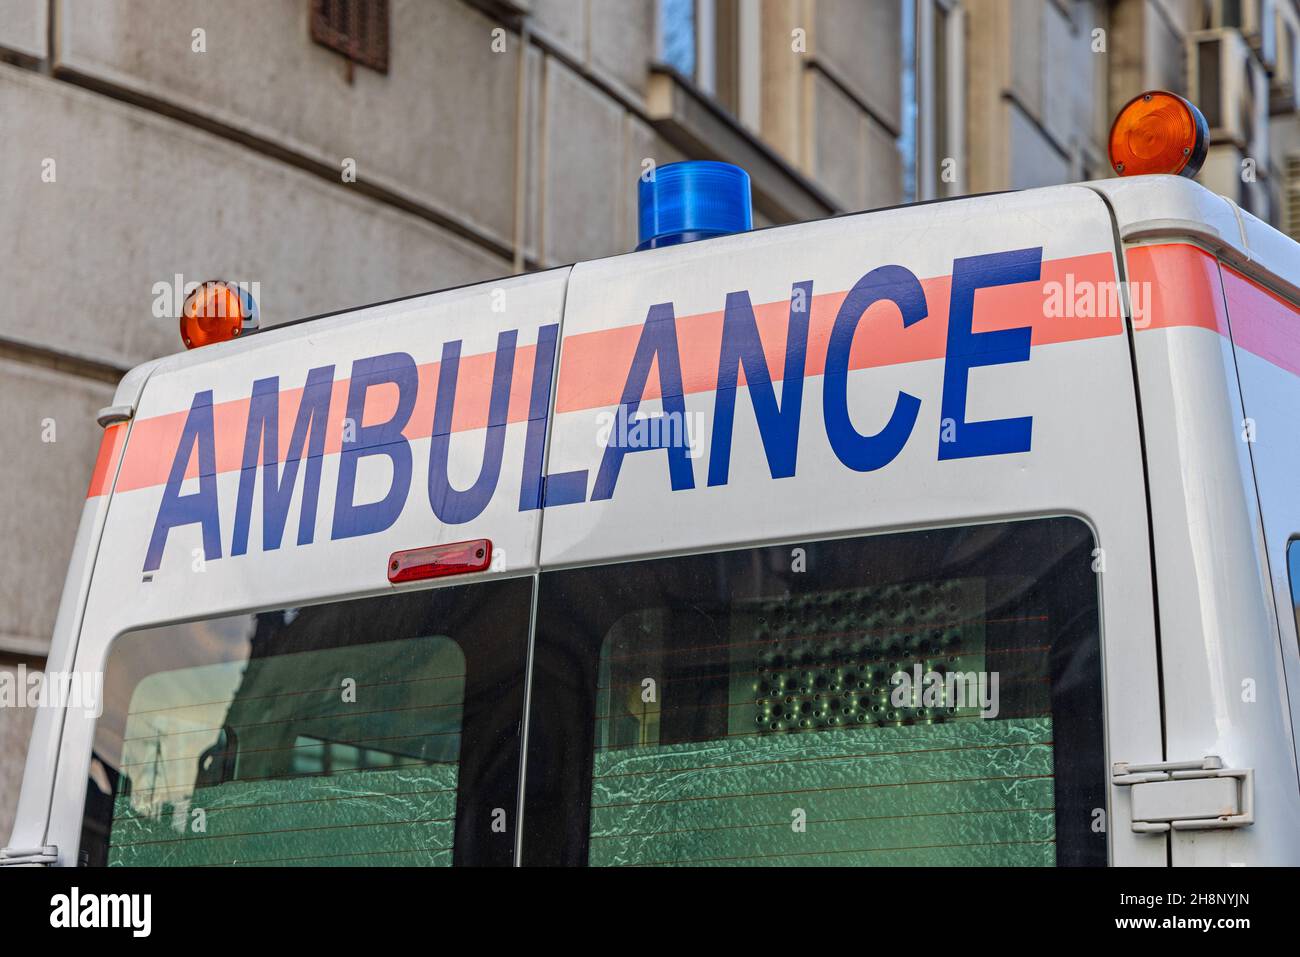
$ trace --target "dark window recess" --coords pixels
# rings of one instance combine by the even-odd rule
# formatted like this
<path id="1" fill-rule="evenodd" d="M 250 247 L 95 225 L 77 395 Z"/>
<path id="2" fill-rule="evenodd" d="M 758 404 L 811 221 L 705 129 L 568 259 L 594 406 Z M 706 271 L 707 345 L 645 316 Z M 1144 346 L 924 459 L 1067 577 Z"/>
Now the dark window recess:
<path id="1" fill-rule="evenodd" d="M 313 41 L 340 53 L 352 61 L 387 74 L 389 58 L 389 6 L 387 0 L 312 0 L 311 35 Z"/>
<path id="2" fill-rule="evenodd" d="M 1198 88 L 1201 92 L 1199 106 L 1207 121 L 1207 125 L 1213 130 L 1222 126 L 1223 120 L 1220 100 L 1221 96 L 1221 79 L 1220 74 L 1221 44 L 1219 40 L 1201 41 L 1198 50 Z"/>

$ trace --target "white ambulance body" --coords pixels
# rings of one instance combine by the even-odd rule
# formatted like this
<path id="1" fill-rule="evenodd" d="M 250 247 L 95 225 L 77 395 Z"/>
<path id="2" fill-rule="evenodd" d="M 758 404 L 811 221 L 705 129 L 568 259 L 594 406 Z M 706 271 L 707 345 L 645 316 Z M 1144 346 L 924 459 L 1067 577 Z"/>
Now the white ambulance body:
<path id="1" fill-rule="evenodd" d="M 1288 548 L 1300 532 L 1300 246 L 1186 178 L 1150 176 L 922 204 L 654 249 L 312 319 L 147 363 L 119 385 L 82 520 L 49 658 L 50 671 L 104 675 L 104 713 L 73 707 L 39 712 L 6 861 L 63 864 L 422 863 L 1300 865 L 1300 796 L 1294 730 L 1300 711 L 1300 666 Z M 490 541 L 489 570 L 393 585 L 391 557 L 407 549 Z"/>

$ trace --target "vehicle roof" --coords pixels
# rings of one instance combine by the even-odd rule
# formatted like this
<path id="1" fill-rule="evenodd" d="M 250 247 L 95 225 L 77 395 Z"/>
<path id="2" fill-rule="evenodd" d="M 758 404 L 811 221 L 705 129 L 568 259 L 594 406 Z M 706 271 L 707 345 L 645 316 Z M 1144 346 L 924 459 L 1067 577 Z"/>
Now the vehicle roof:
<path id="1" fill-rule="evenodd" d="M 1101 180 L 1083 184 L 1101 194 L 1111 206 L 1120 238 L 1126 242 L 1178 239 L 1194 240 L 1292 298 L 1300 298 L 1300 244 L 1229 200 L 1184 177 L 1162 175 Z"/>
<path id="2" fill-rule="evenodd" d="M 1184 240 L 1201 245 L 1231 262 L 1234 266 L 1294 300 L 1300 300 L 1300 244 L 1222 196 L 1189 179 L 1169 174 L 1099 180 L 1006 193 L 1050 194 L 1083 186 L 1100 194 L 1110 208 L 1119 239 L 1129 242 Z M 112 405 L 101 413 L 101 422 L 129 416 L 151 374 L 160 369 L 173 371 L 222 359 L 266 345 L 268 332 L 279 335 L 308 335 L 306 324 L 341 317 L 358 320 L 382 307 L 446 293 L 466 286 L 454 286 L 270 325 L 258 335 L 153 359 L 132 369 L 121 380 Z M 984 193 L 842 214 L 831 218 L 868 217 L 890 210 L 915 209 L 919 214 L 934 203 L 959 203 L 996 194 Z M 574 263 L 553 269 L 472 283 L 467 286 L 521 282 L 556 271 L 573 269 Z M 801 228 L 806 222 L 763 227 L 760 231 Z M 632 252 L 604 258 L 626 258 L 630 267 L 636 261 Z M 715 243 L 726 236 L 698 241 Z"/>

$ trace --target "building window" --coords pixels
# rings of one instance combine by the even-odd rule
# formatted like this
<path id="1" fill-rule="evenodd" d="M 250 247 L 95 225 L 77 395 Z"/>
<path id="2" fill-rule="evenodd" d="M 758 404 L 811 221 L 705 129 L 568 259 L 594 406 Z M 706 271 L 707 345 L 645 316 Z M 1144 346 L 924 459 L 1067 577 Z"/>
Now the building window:
<path id="1" fill-rule="evenodd" d="M 659 59 L 666 65 L 671 67 L 688 79 L 695 80 L 697 31 L 695 9 L 695 0 L 660 0 L 658 7 L 658 18 Z"/>
<path id="2" fill-rule="evenodd" d="M 1284 171 L 1285 181 L 1285 217 L 1283 221 L 1282 231 L 1300 242 L 1300 153 L 1292 153 L 1287 157 Z"/>
<path id="3" fill-rule="evenodd" d="M 389 41 L 389 13 L 387 0 L 312 0 L 311 35 L 313 41 L 340 53 L 349 60 L 384 73 L 388 71 Z"/>
<path id="4" fill-rule="evenodd" d="M 657 7 L 658 23 L 658 59 L 693 84 L 753 131 L 758 131 L 761 125 L 761 5 L 759 0 L 659 0 Z"/>

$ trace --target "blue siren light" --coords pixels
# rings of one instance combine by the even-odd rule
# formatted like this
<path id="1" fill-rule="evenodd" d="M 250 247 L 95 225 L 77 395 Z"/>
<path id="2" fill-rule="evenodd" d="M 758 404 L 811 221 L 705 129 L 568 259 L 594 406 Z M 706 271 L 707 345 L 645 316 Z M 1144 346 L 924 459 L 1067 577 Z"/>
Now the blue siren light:
<path id="1" fill-rule="evenodd" d="M 752 228 L 750 177 L 745 170 L 732 164 L 715 161 L 686 161 L 659 166 L 638 181 L 639 214 L 638 251 L 746 231 Z"/>

